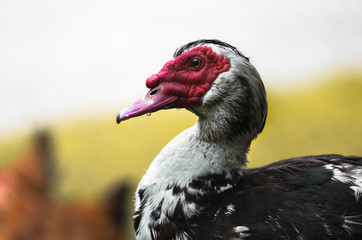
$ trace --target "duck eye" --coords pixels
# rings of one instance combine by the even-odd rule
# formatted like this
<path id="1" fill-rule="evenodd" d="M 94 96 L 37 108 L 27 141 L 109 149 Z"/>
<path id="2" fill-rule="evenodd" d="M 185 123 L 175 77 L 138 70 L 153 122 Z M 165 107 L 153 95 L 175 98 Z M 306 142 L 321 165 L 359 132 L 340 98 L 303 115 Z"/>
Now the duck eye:
<path id="1" fill-rule="evenodd" d="M 189 63 L 190 68 L 194 70 L 197 70 L 201 68 L 202 66 L 202 60 L 198 58 L 192 58 Z"/>

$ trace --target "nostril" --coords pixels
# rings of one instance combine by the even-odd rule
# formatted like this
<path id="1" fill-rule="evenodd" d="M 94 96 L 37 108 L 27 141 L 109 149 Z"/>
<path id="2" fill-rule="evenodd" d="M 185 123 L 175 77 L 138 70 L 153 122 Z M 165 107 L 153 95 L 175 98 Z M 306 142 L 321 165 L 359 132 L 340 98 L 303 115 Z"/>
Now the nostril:
<path id="1" fill-rule="evenodd" d="M 157 93 L 159 89 L 155 89 L 151 91 L 149 95 L 152 96 L 156 94 L 157 94 Z"/>

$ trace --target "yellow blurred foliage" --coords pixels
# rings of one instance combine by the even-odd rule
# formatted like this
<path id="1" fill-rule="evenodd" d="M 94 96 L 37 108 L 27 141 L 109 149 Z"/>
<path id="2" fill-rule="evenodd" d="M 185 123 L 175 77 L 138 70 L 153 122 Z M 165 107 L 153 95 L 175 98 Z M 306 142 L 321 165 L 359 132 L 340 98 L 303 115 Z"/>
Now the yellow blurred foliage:
<path id="1" fill-rule="evenodd" d="M 256 141 L 252 144 L 250 156 L 250 167 L 261 166 L 274 161 L 297 156 L 336 153 L 346 155 L 362 155 L 362 75 L 357 75 L 347 76 L 337 75 L 329 82 L 318 83 L 312 87 L 293 91 L 277 95 L 270 93 L 268 94 L 269 106 L 269 113 L 265 128 Z"/>
<path id="2" fill-rule="evenodd" d="M 195 122 L 196 117 L 185 110 L 175 110 L 161 111 L 148 116 L 144 116 L 123 122 L 119 126 L 115 122 L 115 116 L 117 112 L 107 112 L 100 118 L 88 119 L 78 119 L 49 129 L 54 137 L 55 153 L 59 175 L 58 193 L 66 199 L 74 199 L 94 197 L 100 196 L 110 183 L 127 178 L 136 184 L 145 172 L 153 159 L 159 152 L 172 138 Z M 249 167 L 255 167 L 286 158 L 303 155 L 333 153 L 349 155 L 362 155 L 362 74 L 354 75 L 336 75 L 332 81 L 318 82 L 312 86 L 281 93 L 268 91 L 269 113 L 266 125 L 263 132 L 252 145 L 249 157 L 250 162 Z M 29 137 L 17 137 L 10 139 L 0 139 L 0 167 L 10 159 L 14 159 L 29 146 Z"/>

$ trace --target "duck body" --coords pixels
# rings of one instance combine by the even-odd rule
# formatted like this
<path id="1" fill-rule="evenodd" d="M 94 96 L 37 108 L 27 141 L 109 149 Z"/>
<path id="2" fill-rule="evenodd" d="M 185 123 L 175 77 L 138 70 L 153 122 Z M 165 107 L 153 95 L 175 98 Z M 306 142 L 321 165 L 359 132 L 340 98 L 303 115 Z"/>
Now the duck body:
<path id="1" fill-rule="evenodd" d="M 320 155 L 295 158 L 279 161 L 261 168 L 247 169 L 234 173 L 222 172 L 197 176 L 185 186 L 169 185 L 158 193 L 156 197 L 148 196 L 149 189 L 140 187 L 137 194 L 138 201 L 141 202 L 135 215 L 135 227 L 140 239 L 256 239 L 362 239 L 362 222 L 360 194 L 362 190 L 361 172 L 362 161 L 360 157 L 346 157 L 339 155 Z M 157 202 L 159 206 L 153 207 L 152 202 Z"/>
<path id="2" fill-rule="evenodd" d="M 175 108 L 186 108 L 199 117 L 195 125 L 175 137 L 160 153 L 153 161 L 139 184 L 136 194 L 134 224 L 137 240 L 252 239 L 362 239 L 362 206 L 360 197 L 362 192 L 362 158 L 337 155 L 325 155 L 294 158 L 277 162 L 261 168 L 246 169 L 247 155 L 251 142 L 263 129 L 267 113 L 266 93 L 259 74 L 246 57 L 231 45 L 217 40 L 199 40 L 184 45 L 175 52 L 174 59 L 166 63 L 160 72 L 149 77 L 145 84 L 151 89 L 145 96 L 120 112 L 117 116 L 117 122 L 162 109 Z"/>
<path id="3" fill-rule="evenodd" d="M 361 206 L 359 192 L 362 188 L 359 169 L 362 163 L 362 159 L 357 157 L 345 157 L 337 155 L 321 155 L 296 158 L 280 161 L 261 168 L 247 170 L 243 170 L 243 176 L 236 187 L 230 190 L 213 210 L 214 216 L 210 215 L 211 223 L 209 229 L 216 229 L 212 234 L 199 239 L 362 239 L 362 223 Z"/>

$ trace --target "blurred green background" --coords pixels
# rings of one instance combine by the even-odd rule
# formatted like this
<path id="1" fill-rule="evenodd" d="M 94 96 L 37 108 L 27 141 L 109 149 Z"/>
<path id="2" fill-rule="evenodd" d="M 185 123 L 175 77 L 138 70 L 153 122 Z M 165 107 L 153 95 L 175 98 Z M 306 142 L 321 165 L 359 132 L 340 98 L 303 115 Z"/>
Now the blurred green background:
<path id="1" fill-rule="evenodd" d="M 185 110 L 171 110 L 154 113 L 150 116 L 143 116 L 123 122 L 118 126 L 115 122 L 115 117 L 118 112 L 104 111 L 97 112 L 97 116 L 76 117 L 60 123 L 49 125 L 48 129 L 54 138 L 54 155 L 57 163 L 58 181 L 55 191 L 60 198 L 68 200 L 99 198 L 110 185 L 123 179 L 127 179 L 134 183 L 135 187 L 153 159 L 159 152 L 172 138 L 195 122 L 196 117 Z M 269 104 L 269 113 L 265 129 L 253 143 L 250 150 L 248 167 L 258 167 L 268 163 L 286 158 L 304 155 L 336 153 L 347 155 L 362 155 L 362 73 L 349 71 L 314 77 L 313 84 L 296 88 L 276 89 L 266 85 Z M 30 148 L 32 133 L 23 134 L 19 133 L 5 138 L 0 138 L 0 164 L 4 166 L 25 152 Z"/>

